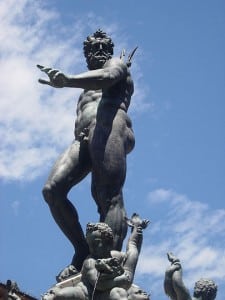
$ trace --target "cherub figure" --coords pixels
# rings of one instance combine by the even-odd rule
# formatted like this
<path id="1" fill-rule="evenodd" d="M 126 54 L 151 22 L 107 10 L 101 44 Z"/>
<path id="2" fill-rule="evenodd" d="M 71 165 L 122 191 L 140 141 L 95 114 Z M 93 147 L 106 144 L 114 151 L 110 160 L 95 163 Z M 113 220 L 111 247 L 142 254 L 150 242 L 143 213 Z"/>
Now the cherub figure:
<path id="1" fill-rule="evenodd" d="M 195 284 L 194 290 L 193 297 L 191 297 L 189 291 L 185 286 L 182 277 L 182 267 L 179 259 L 171 253 L 167 253 L 168 259 L 171 263 L 170 267 L 166 270 L 165 274 L 164 287 L 165 293 L 173 300 L 213 300 L 216 298 L 217 290 L 217 286 L 213 280 L 209 279 L 203 279 L 198 280 Z"/>
<path id="2" fill-rule="evenodd" d="M 110 227 L 105 223 L 88 223 L 86 233 L 86 239 L 90 250 L 90 254 L 84 261 L 81 272 L 81 281 L 75 287 L 55 288 L 51 290 L 43 296 L 43 300 L 69 300 L 88 300 L 92 299 L 101 300 L 127 300 L 140 299 L 145 300 L 150 299 L 145 292 L 143 298 L 137 297 L 135 299 L 135 291 L 131 290 L 130 293 L 128 291 L 132 285 L 139 254 L 140 253 L 143 237 L 143 231 L 147 226 L 149 222 L 148 220 L 143 220 L 135 213 L 129 221 L 127 218 L 127 224 L 132 228 L 130 237 L 127 244 L 127 248 L 125 254 L 119 251 L 113 250 L 113 233 Z"/>

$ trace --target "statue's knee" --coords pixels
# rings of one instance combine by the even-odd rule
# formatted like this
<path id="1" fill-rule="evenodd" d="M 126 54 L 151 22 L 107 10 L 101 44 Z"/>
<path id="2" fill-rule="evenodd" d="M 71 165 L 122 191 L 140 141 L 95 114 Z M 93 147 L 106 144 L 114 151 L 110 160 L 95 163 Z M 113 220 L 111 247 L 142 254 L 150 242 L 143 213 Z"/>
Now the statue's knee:
<path id="1" fill-rule="evenodd" d="M 43 196 L 45 200 L 50 206 L 54 204 L 57 200 L 56 201 L 57 197 L 54 195 L 57 195 L 56 190 L 56 185 L 53 183 L 46 183 L 46 184 L 43 189 L 42 192 Z"/>

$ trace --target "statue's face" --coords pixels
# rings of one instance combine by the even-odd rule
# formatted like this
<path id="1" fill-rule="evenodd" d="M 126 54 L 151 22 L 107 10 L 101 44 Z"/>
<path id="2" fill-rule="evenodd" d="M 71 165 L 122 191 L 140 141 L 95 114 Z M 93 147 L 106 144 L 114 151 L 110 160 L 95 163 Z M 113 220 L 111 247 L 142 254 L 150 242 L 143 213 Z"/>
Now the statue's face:
<path id="1" fill-rule="evenodd" d="M 105 257 L 103 256 L 107 253 L 108 254 L 107 250 L 108 248 L 107 243 L 108 242 L 103 239 L 101 234 L 99 230 L 98 230 L 91 232 L 87 233 L 86 239 L 88 244 L 89 248 L 91 254 L 97 257 Z"/>
<path id="2" fill-rule="evenodd" d="M 106 39 L 102 38 L 101 40 L 100 38 L 92 41 L 91 48 L 89 54 L 87 58 L 88 67 L 90 70 L 99 69 L 103 67 L 106 61 L 110 59 L 111 57 L 111 55 L 109 51 L 109 45 Z"/>

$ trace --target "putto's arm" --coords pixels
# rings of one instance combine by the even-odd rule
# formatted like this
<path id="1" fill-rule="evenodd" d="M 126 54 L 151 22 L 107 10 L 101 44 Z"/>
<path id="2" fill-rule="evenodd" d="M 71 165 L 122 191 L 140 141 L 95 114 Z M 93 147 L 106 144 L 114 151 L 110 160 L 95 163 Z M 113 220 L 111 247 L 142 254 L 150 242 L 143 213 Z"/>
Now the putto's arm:
<path id="1" fill-rule="evenodd" d="M 132 218 L 127 220 L 128 225 L 132 228 L 132 232 L 127 245 L 126 254 L 126 259 L 123 265 L 124 272 L 120 276 L 116 276 L 114 279 L 106 280 L 100 276 L 99 281 L 97 287 L 100 288 L 101 286 L 110 289 L 114 287 L 121 287 L 127 289 L 130 287 L 133 282 L 134 275 L 139 255 L 141 248 L 143 237 L 143 230 L 148 226 L 149 222 L 147 219 L 142 220 L 137 214 L 133 214 Z"/>
<path id="2" fill-rule="evenodd" d="M 89 258 L 84 261 L 82 269 L 82 275 L 88 282 L 93 288 L 98 279 L 98 273 L 95 267 L 95 260 L 91 258 Z"/>
<path id="3" fill-rule="evenodd" d="M 167 269 L 165 273 L 164 286 L 165 293 L 169 296 L 171 300 L 191 300 L 191 297 L 188 290 L 185 285 L 183 281 L 182 274 L 182 269 L 181 264 L 179 259 L 170 252 L 171 253 L 167 253 L 168 259 L 171 263 L 171 264 Z"/>
<path id="4" fill-rule="evenodd" d="M 126 260 L 124 264 L 124 268 L 131 278 L 131 282 L 133 279 L 138 259 L 141 249 L 143 238 L 143 229 L 145 229 L 148 225 L 150 221 L 145 219 L 141 219 L 138 214 L 134 213 L 131 218 L 132 219 L 127 219 L 127 223 L 132 229 L 131 235 L 129 239 L 127 244 L 126 255 Z"/>
<path id="5" fill-rule="evenodd" d="M 40 70 L 48 75 L 49 81 L 43 79 L 39 79 L 40 83 L 49 85 L 53 87 L 57 87 L 60 88 L 65 87 L 69 87 L 87 89 L 95 90 L 102 89 L 106 89 L 114 84 L 120 80 L 126 77 L 128 70 L 127 66 L 121 60 L 117 59 L 112 59 L 105 64 L 104 68 L 95 70 L 88 71 L 77 75 L 66 75 L 58 70 L 38 65 L 37 66 Z"/>

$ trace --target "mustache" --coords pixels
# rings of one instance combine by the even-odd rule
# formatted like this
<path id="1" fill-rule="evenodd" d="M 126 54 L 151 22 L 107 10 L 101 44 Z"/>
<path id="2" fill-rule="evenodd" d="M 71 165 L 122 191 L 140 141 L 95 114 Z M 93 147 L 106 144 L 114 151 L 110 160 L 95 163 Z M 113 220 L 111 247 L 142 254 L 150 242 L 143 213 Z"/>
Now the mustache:
<path id="1" fill-rule="evenodd" d="M 105 52 L 101 50 L 99 50 L 97 51 L 93 53 L 92 52 L 92 56 L 100 56 L 108 58 L 106 57 L 108 57 L 108 53 Z"/>

